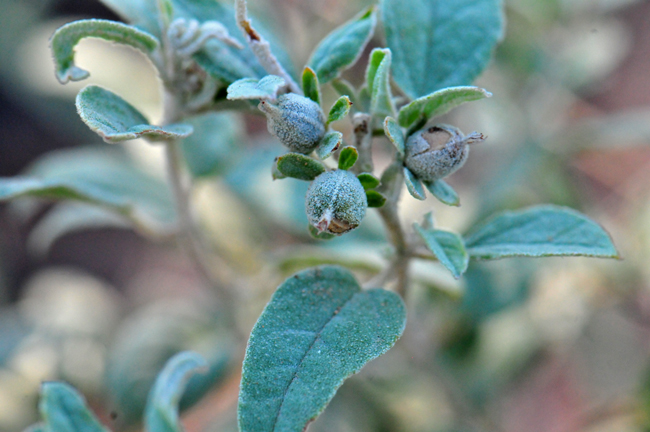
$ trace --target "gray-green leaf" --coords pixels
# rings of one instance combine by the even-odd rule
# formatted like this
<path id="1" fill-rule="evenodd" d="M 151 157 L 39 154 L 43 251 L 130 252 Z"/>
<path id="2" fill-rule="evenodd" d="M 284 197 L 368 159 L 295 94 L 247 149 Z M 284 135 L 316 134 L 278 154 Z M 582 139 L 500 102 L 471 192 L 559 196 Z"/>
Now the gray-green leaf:
<path id="1" fill-rule="evenodd" d="M 419 121 L 425 123 L 429 120 L 447 113 L 452 109 L 464 103 L 491 97 L 491 93 L 482 88 L 470 86 L 461 86 L 442 89 L 428 95 L 415 100 L 401 108 L 398 114 L 398 121 L 401 126 L 407 128 Z"/>
<path id="2" fill-rule="evenodd" d="M 399 154 L 403 157 L 405 152 L 405 142 L 404 135 L 402 130 L 395 120 L 391 117 L 386 117 L 384 124 L 384 131 L 386 135 L 396 148 Z"/>
<path id="3" fill-rule="evenodd" d="M 467 249 L 472 257 L 484 259 L 496 259 L 505 257 L 520 256 L 540 257 L 545 256 L 584 256 L 618 258 L 618 253 L 609 235 L 602 227 L 578 212 L 569 208 L 549 205 L 544 205 L 513 212 L 505 212 L 495 216 L 476 227 L 465 238 Z"/>
<path id="4" fill-rule="evenodd" d="M 285 85 L 285 80 L 278 76 L 272 75 L 268 75 L 259 80 L 252 78 L 244 78 L 230 84 L 227 90 L 227 99 L 232 100 L 263 99 L 268 99 L 272 100 L 276 98 L 278 90 Z"/>
<path id="5" fill-rule="evenodd" d="M 323 160 L 329 157 L 332 153 L 338 149 L 342 141 L 342 133 L 337 131 L 329 131 L 323 138 L 315 150 L 319 158 Z"/>
<path id="6" fill-rule="evenodd" d="M 56 77 L 63 85 L 69 81 L 77 81 L 85 79 L 89 76 L 88 72 L 76 66 L 74 62 L 74 47 L 84 38 L 91 37 L 98 38 L 131 46 L 147 54 L 151 54 L 158 46 L 159 42 L 153 35 L 126 24 L 107 20 L 90 19 L 71 22 L 58 29 L 53 35 L 50 42 L 52 51 L 56 65 Z"/>
<path id="7" fill-rule="evenodd" d="M 151 126 L 145 116 L 134 107 L 116 94 L 99 86 L 90 85 L 81 90 L 76 99 L 77 110 L 81 118 L 88 126 L 108 143 L 115 143 L 142 137 L 152 141 L 184 138 L 190 135 L 193 130 L 192 126 L 185 124 L 175 124 L 163 126 Z"/>
<path id="8" fill-rule="evenodd" d="M 382 49 L 376 48 L 371 52 L 368 67 L 366 73 L 366 83 L 370 96 L 370 113 L 378 115 L 394 115 L 395 110 L 393 102 L 392 92 L 390 86 L 390 71 L 392 59 L 392 54 L 390 49 Z"/>
<path id="9" fill-rule="evenodd" d="M 319 81 L 317 76 L 313 69 L 306 67 L 303 72 L 302 79 L 302 88 L 305 96 L 320 105 L 321 105 L 321 94 Z"/>
<path id="10" fill-rule="evenodd" d="M 421 182 L 408 168 L 404 167 L 404 176 L 407 189 L 411 195 L 415 198 L 419 200 L 426 200 L 426 194 L 423 186 Z"/>
<path id="11" fill-rule="evenodd" d="M 404 304 L 398 295 L 381 289 L 362 290 L 350 272 L 340 267 L 324 266 L 300 272 L 286 280 L 277 290 L 252 330 L 244 362 L 238 412 L 240 431 L 245 432 L 299 432 L 322 411 L 346 378 L 357 372 L 369 361 L 390 349 L 403 332 L 406 316 Z"/>
<path id="12" fill-rule="evenodd" d="M 277 158 L 276 161 L 277 170 L 284 176 L 308 181 L 312 181 L 319 175 L 325 172 L 327 169 L 321 162 L 299 153 L 288 153 Z"/>
<path id="13" fill-rule="evenodd" d="M 194 373 L 207 370 L 208 364 L 198 353 L 186 351 L 176 355 L 169 360 L 158 376 L 154 385 L 150 392 L 145 412 L 145 422 L 147 431 L 155 432 L 182 432 L 184 428 L 179 424 L 178 405 L 189 379 Z"/>
<path id="14" fill-rule="evenodd" d="M 445 204 L 452 206 L 460 206 L 460 199 L 458 195 L 454 189 L 448 184 L 443 180 L 440 179 L 433 182 L 423 182 L 428 191 L 440 201 Z"/>
<path id="15" fill-rule="evenodd" d="M 347 170 L 353 167 L 357 160 L 359 155 L 357 149 L 351 146 L 347 146 L 341 150 L 338 163 L 338 168 L 343 170 Z"/>
<path id="16" fill-rule="evenodd" d="M 406 2 L 399 0 L 380 0 L 388 48 L 392 49 L 394 55 L 393 74 L 396 83 L 413 99 L 426 95 L 445 87 L 468 85 L 482 72 L 489 62 L 495 45 L 503 37 L 504 19 L 502 0 L 410 0 Z"/>
<path id="17" fill-rule="evenodd" d="M 60 382 L 45 382 L 41 388 L 41 399 L 39 405 L 39 409 L 44 420 L 48 430 L 59 432 L 109 432 L 97 419 L 89 409 L 83 396 L 77 392 L 74 388 L 67 384 Z"/>
<path id="18" fill-rule="evenodd" d="M 457 234 L 443 230 L 431 229 L 426 229 L 414 222 L 414 227 L 416 231 L 423 239 L 427 247 L 439 261 L 443 265 L 451 272 L 457 280 L 467 269 L 469 262 L 469 256 L 465 248 L 462 238 Z"/>
<path id="19" fill-rule="evenodd" d="M 327 123 L 331 123 L 345 118 L 348 114 L 352 105 L 352 103 L 347 95 L 343 95 L 337 100 L 329 111 Z"/>
<path id="20" fill-rule="evenodd" d="M 317 46 L 310 59 L 308 64 L 317 74 L 321 84 L 324 84 L 335 78 L 344 70 L 356 63 L 373 34 L 376 23 L 376 12 L 375 7 L 371 7 L 332 32 Z"/>

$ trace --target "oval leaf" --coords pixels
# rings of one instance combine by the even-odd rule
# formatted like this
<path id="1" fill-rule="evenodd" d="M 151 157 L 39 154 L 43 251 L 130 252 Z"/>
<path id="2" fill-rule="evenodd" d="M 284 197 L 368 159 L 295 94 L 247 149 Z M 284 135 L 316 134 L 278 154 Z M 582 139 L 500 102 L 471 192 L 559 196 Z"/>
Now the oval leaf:
<path id="1" fill-rule="evenodd" d="M 322 40 L 313 53 L 308 63 L 318 76 L 320 83 L 324 84 L 335 78 L 344 70 L 356 63 L 373 34 L 376 23 L 376 8 L 371 7 L 340 27 L 335 30 Z"/>
<path id="2" fill-rule="evenodd" d="M 414 227 L 416 231 L 423 239 L 427 247 L 438 260 L 443 265 L 450 271 L 457 280 L 467 269 L 469 262 L 469 256 L 465 248 L 462 238 L 457 234 L 447 231 L 431 229 L 425 229 L 415 222 Z"/>
<path id="3" fill-rule="evenodd" d="M 304 95 L 321 106 L 321 98 L 320 85 L 316 73 L 310 67 L 306 67 L 303 72 L 302 79 L 302 86 Z"/>
<path id="4" fill-rule="evenodd" d="M 440 201 L 445 204 L 452 206 L 460 206 L 460 199 L 458 195 L 454 189 L 448 184 L 443 180 L 440 179 L 433 182 L 423 182 L 428 191 Z"/>
<path id="5" fill-rule="evenodd" d="M 161 127 L 149 125 L 147 119 L 136 108 L 114 93 L 101 87 L 92 85 L 81 90 L 76 99 L 77 110 L 81 118 L 88 126 L 108 143 L 114 143 L 143 137 L 151 141 L 185 138 L 191 134 L 193 130 L 192 126 L 185 124 L 174 124 Z"/>
<path id="6" fill-rule="evenodd" d="M 356 103 L 357 98 L 357 94 L 354 86 L 344 79 L 339 78 L 331 81 L 331 84 L 335 91 L 341 96 L 347 96 L 350 100 L 353 105 Z"/>
<path id="7" fill-rule="evenodd" d="M 424 123 L 433 118 L 445 114 L 454 108 L 464 103 L 491 97 L 491 93 L 482 88 L 469 86 L 462 86 L 443 89 L 415 100 L 401 108 L 398 114 L 398 121 L 401 126 L 407 128 L 419 121 Z"/>
<path id="8" fill-rule="evenodd" d="M 330 110 L 328 116 L 328 124 L 345 118 L 348 114 L 352 105 L 352 103 L 347 95 L 343 95 L 334 104 Z"/>
<path id="9" fill-rule="evenodd" d="M 386 198 L 380 193 L 376 191 L 372 190 L 367 190 L 366 195 L 369 208 L 378 208 L 383 206 L 386 202 Z"/>
<path id="10" fill-rule="evenodd" d="M 347 146 L 341 150 L 338 163 L 338 168 L 343 170 L 347 170 L 353 167 L 357 160 L 359 155 L 357 149 L 351 146 Z"/>
<path id="11" fill-rule="evenodd" d="M 301 432 L 324 408 L 346 378 L 357 372 L 368 362 L 389 350 L 403 332 L 406 318 L 404 305 L 399 295 L 380 289 L 362 290 L 351 273 L 341 267 L 323 266 L 300 272 L 286 280 L 278 289 L 258 320 L 251 334 L 244 362 L 238 411 L 239 427 L 242 432 Z"/>
<path id="12" fill-rule="evenodd" d="M 187 382 L 194 373 L 207 370 L 208 366 L 207 362 L 197 353 L 186 351 L 176 355 L 169 360 L 158 376 L 154 385 L 149 394 L 145 415 L 146 430 L 154 432 L 182 432 L 183 430 L 179 422 L 178 406 Z"/>
<path id="13" fill-rule="evenodd" d="M 389 139 L 394 145 L 402 158 L 405 153 L 405 142 L 404 135 L 400 127 L 395 120 L 391 117 L 386 117 L 384 124 L 384 131 L 386 135 Z"/>
<path id="14" fill-rule="evenodd" d="M 419 200 L 426 200 L 426 194 L 421 182 L 408 168 L 404 167 L 404 176 L 406 185 L 409 192 L 413 197 Z"/>
<path id="15" fill-rule="evenodd" d="M 426 95 L 445 87 L 468 85 L 482 72 L 489 62 L 495 45 L 502 38 L 504 25 L 502 0 L 413 0 L 406 2 L 399 0 L 381 0 L 382 18 L 384 22 L 387 44 L 394 54 L 393 75 L 396 83 L 413 99 Z"/>
<path id="16" fill-rule="evenodd" d="M 272 75 L 268 75 L 259 80 L 252 78 L 243 78 L 229 85 L 227 91 L 227 99 L 232 100 L 263 99 L 275 99 L 280 88 L 282 88 L 285 84 L 285 80 L 278 76 Z"/>
<path id="17" fill-rule="evenodd" d="M 366 73 L 366 82 L 370 97 L 370 104 L 369 108 L 371 113 L 381 115 L 393 115 L 395 110 L 390 85 L 390 70 L 392 59 L 392 54 L 390 49 L 382 49 L 376 48 L 371 52 L 368 67 Z"/>
<path id="18" fill-rule="evenodd" d="M 338 149 L 342 141 L 342 133 L 337 131 L 331 131 L 326 134 L 321 141 L 316 149 L 316 152 L 319 158 L 324 160 L 329 157 L 332 153 Z"/>
<path id="19" fill-rule="evenodd" d="M 294 153 L 289 153 L 277 158 L 276 161 L 277 170 L 284 176 L 309 181 L 314 180 L 319 175 L 325 172 L 326 168 L 322 163 L 302 154 Z"/>
<path id="20" fill-rule="evenodd" d="M 370 173 L 362 173 L 357 176 L 357 177 L 365 190 L 373 189 L 380 185 L 380 180 Z"/>
<path id="21" fill-rule="evenodd" d="M 46 425 L 47 430 L 59 432 L 109 432 L 97 419 L 89 409 L 83 396 L 77 392 L 74 388 L 67 384 L 60 382 L 45 382 L 41 388 L 41 397 L 39 405 L 39 409 Z"/>
<path id="22" fill-rule="evenodd" d="M 564 207 L 544 205 L 513 212 L 507 212 L 497 215 L 476 227 L 465 239 L 467 249 L 472 257 L 484 259 L 496 259 L 505 257 L 520 256 L 540 257 L 545 256 L 584 256 L 618 258 L 618 253 L 609 236 L 602 227 L 578 212 Z"/>
<path id="23" fill-rule="evenodd" d="M 128 45 L 137 49 L 147 54 L 151 54 L 158 46 L 159 42 L 153 35 L 126 24 L 107 20 L 90 19 L 72 22 L 61 27 L 53 34 L 50 43 L 56 66 L 56 77 L 63 85 L 69 81 L 77 81 L 85 79 L 89 76 L 88 72 L 76 66 L 74 62 L 74 48 L 83 38 L 92 37 Z"/>

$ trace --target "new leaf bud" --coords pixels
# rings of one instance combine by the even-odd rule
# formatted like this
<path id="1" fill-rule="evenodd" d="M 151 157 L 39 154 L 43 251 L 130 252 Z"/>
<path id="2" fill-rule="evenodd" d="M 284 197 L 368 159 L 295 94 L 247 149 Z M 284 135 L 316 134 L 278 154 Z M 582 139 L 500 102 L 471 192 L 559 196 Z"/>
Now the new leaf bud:
<path id="1" fill-rule="evenodd" d="M 306 200 L 306 210 L 309 222 L 313 226 L 320 232 L 325 232 L 336 235 L 341 235 L 357 227 L 365 215 L 368 204 L 365 191 L 360 182 L 354 174 L 345 170 L 336 170 L 323 173 L 314 180 L 307 191 Z"/>
<path id="2" fill-rule="evenodd" d="M 315 149 L 326 133 L 325 117 L 319 105 L 312 100 L 294 93 L 288 93 L 279 97 L 276 105 L 264 100 L 260 102 L 259 109 L 267 115 L 267 124 L 269 132 L 278 138 L 280 142 L 294 152 L 309 154 Z"/>
<path id="3" fill-rule="evenodd" d="M 421 180 L 431 182 L 444 178 L 457 170 L 466 162 L 469 152 L 469 144 L 481 142 L 485 139 L 481 134 L 475 133 L 465 136 L 457 128 L 447 125 L 437 125 L 419 130 L 409 137 L 405 145 L 405 165 Z"/>

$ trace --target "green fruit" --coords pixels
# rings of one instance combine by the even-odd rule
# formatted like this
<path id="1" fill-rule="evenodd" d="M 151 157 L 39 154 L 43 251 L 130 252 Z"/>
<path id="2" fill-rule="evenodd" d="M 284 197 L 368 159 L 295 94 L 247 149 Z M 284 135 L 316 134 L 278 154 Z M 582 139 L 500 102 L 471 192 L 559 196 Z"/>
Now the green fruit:
<path id="1" fill-rule="evenodd" d="M 341 235 L 357 227 L 365 215 L 367 206 L 367 200 L 365 192 L 360 182 L 354 174 L 345 170 L 336 170 L 323 173 L 316 178 L 309 187 L 306 198 L 306 210 L 309 222 L 313 226 L 320 232 L 325 232 L 336 235 Z"/>
<path id="2" fill-rule="evenodd" d="M 457 170 L 466 162 L 469 152 L 469 144 L 481 142 L 485 139 L 481 134 L 473 133 L 465 137 L 460 130 L 452 126 L 446 125 L 437 125 L 417 131 L 408 138 L 405 147 L 405 165 L 421 180 L 431 182 L 444 178 Z"/>
<path id="3" fill-rule="evenodd" d="M 294 93 L 279 96 L 276 105 L 264 100 L 259 103 L 259 109 L 267 115 L 267 124 L 269 132 L 278 138 L 280 142 L 294 152 L 305 154 L 311 153 L 317 146 L 326 133 L 325 117 L 319 105 L 312 100 Z"/>

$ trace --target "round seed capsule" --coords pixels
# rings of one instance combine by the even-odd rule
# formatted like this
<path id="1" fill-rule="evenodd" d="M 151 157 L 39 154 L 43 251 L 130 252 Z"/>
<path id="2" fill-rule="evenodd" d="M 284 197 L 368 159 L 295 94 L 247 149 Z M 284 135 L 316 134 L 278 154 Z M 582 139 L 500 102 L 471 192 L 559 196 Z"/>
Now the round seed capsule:
<path id="1" fill-rule="evenodd" d="M 267 124 L 269 132 L 278 138 L 280 142 L 292 151 L 304 154 L 309 154 L 315 149 L 325 134 L 325 117 L 319 105 L 307 98 L 294 93 L 288 93 L 279 97 L 276 105 L 264 100 L 259 103 L 259 109 L 267 115 Z"/>
<path id="2" fill-rule="evenodd" d="M 354 174 L 345 170 L 336 170 L 323 173 L 314 180 L 307 191 L 306 202 L 306 210 L 309 222 L 313 226 L 320 232 L 325 232 L 336 235 L 341 235 L 357 227 L 365 215 L 367 206 L 367 200 L 365 192 L 360 182 Z"/>
<path id="3" fill-rule="evenodd" d="M 437 125 L 420 130 L 409 137 L 405 146 L 405 164 L 420 180 L 432 182 L 444 178 L 457 170 L 466 162 L 469 152 L 469 144 L 480 142 L 485 139 L 482 134 L 475 133 L 465 136 L 457 128 L 447 125 Z"/>

